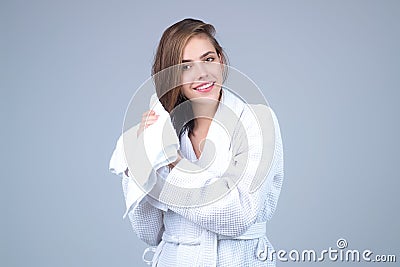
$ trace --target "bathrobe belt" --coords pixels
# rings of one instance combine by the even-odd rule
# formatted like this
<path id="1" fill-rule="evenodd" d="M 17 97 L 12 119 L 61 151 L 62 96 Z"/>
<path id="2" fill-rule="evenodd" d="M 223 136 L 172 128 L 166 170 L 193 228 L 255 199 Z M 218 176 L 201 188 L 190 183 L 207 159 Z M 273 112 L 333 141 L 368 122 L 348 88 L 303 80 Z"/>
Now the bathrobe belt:
<path id="1" fill-rule="evenodd" d="M 156 266 L 163 247 L 165 243 L 170 243 L 186 245 L 201 245 L 202 265 L 209 266 L 216 266 L 217 260 L 217 240 L 245 240 L 258 239 L 257 247 L 255 251 L 255 256 L 262 261 L 266 259 L 267 253 L 266 230 L 266 226 L 267 222 L 257 222 L 250 226 L 245 233 L 235 237 L 222 235 L 217 234 L 207 230 L 205 230 L 201 236 L 196 238 L 184 237 L 179 237 L 165 233 L 164 231 L 161 242 L 157 247 L 150 247 L 145 249 L 142 257 L 144 262 L 149 265 Z M 146 254 L 150 251 L 154 253 L 153 260 L 145 260 Z"/>

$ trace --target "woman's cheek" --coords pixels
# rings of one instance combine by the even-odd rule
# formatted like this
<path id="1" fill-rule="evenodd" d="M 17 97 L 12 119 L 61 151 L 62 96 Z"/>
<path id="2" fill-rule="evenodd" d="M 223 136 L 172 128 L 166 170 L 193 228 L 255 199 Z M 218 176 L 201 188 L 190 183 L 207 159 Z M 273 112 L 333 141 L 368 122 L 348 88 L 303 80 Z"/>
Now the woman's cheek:
<path id="1" fill-rule="evenodd" d="M 186 98 L 190 98 L 192 92 L 191 92 L 192 90 L 190 86 L 190 84 L 184 84 L 182 87 L 181 92 Z"/>

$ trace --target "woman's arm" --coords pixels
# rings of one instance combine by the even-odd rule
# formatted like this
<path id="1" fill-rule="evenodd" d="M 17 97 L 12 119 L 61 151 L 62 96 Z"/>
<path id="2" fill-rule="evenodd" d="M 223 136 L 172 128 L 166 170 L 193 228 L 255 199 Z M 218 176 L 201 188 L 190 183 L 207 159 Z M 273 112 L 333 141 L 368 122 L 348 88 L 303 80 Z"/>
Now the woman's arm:
<path id="1" fill-rule="evenodd" d="M 222 189 L 231 191 L 221 199 L 200 207 L 185 207 L 168 204 L 168 208 L 190 220 L 216 233 L 231 236 L 238 236 L 247 230 L 255 221 L 260 211 L 267 208 L 267 213 L 272 215 L 278 199 L 283 177 L 283 151 L 279 125 L 275 115 L 271 109 L 266 107 L 257 110 L 257 118 L 262 126 L 264 135 L 268 129 L 274 131 L 274 143 L 272 148 L 265 145 L 260 148 L 259 138 L 257 138 L 256 125 L 251 121 L 243 121 L 243 128 L 237 136 L 234 141 L 240 143 L 237 152 L 223 176 L 217 177 L 213 174 L 203 170 L 195 164 L 183 158 L 173 169 L 167 177 L 167 182 L 160 196 L 161 202 L 172 203 L 178 203 L 183 199 L 193 200 L 193 194 L 187 190 L 177 194 L 172 185 L 206 185 L 213 181 L 217 181 Z M 258 179 L 262 185 L 256 190 L 252 190 L 253 182 Z M 198 174 L 189 175 L 182 169 L 199 170 Z M 208 196 L 216 192 L 202 192 L 201 196 Z M 268 156 L 274 149 L 272 162 Z M 248 118 L 249 113 L 245 114 L 244 119 Z M 272 166 L 269 172 L 268 166 Z M 248 131 L 244 130 L 249 127 Z"/>
<path id="2" fill-rule="evenodd" d="M 135 207 L 129 210 L 128 215 L 131 224 L 134 231 L 141 240 L 152 246 L 158 245 L 161 240 L 161 237 L 164 230 L 163 219 L 163 212 L 159 209 L 154 207 L 148 202 L 146 197 L 143 197 Z M 122 180 L 122 186 L 124 194 L 125 200 L 127 196 L 128 187 L 129 183 L 134 183 L 131 178 L 124 174 Z"/>

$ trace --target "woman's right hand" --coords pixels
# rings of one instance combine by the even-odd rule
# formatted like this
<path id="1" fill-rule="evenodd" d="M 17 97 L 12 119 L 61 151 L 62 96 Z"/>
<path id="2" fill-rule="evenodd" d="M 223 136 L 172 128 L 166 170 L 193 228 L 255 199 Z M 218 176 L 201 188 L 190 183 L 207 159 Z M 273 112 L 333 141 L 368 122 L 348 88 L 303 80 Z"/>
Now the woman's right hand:
<path id="1" fill-rule="evenodd" d="M 159 116 L 159 115 L 154 112 L 154 110 L 149 110 L 143 113 L 141 122 L 139 128 L 137 132 L 137 138 L 144 130 L 144 129 L 148 127 L 156 122 Z"/>

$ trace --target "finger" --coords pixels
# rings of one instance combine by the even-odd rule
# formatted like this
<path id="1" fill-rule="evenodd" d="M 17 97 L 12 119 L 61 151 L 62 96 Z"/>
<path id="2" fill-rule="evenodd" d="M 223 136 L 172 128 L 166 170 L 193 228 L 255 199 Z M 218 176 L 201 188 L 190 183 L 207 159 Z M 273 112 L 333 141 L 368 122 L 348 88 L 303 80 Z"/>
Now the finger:
<path id="1" fill-rule="evenodd" d="M 144 112 L 142 116 L 143 117 L 145 117 L 149 115 L 155 115 L 155 111 L 154 110 L 150 110 L 145 112 Z"/>
<path id="2" fill-rule="evenodd" d="M 144 117 L 143 116 L 142 121 L 150 120 L 154 120 L 159 118 L 159 115 L 149 115 Z"/>
<path id="3" fill-rule="evenodd" d="M 155 123 L 150 123 L 148 124 L 147 124 L 143 127 L 146 129 L 153 124 Z"/>
<path id="4" fill-rule="evenodd" d="M 160 115 L 157 114 L 149 114 L 146 116 L 143 117 L 156 117 Z"/>
<path id="5" fill-rule="evenodd" d="M 154 124 L 156 121 L 148 121 L 150 122 L 146 122 L 144 126 L 146 127 Z"/>
<path id="6" fill-rule="evenodd" d="M 152 123 L 158 120 L 156 119 L 158 118 L 153 118 L 149 119 L 151 118 L 145 118 L 147 119 L 143 119 L 141 123 L 141 124 L 146 125 L 144 124 Z"/>
<path id="7" fill-rule="evenodd" d="M 152 120 L 156 120 L 160 117 L 157 115 L 152 115 L 154 116 L 149 116 L 143 119 L 145 121 Z"/>
<path id="8" fill-rule="evenodd" d="M 158 120 L 158 117 L 150 117 L 148 118 L 144 118 L 142 122 L 142 123 L 146 124 L 144 123 L 154 122 Z"/>

